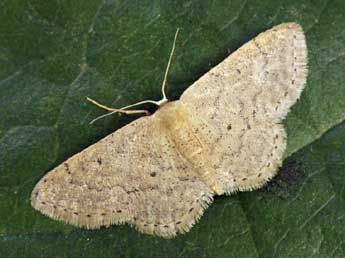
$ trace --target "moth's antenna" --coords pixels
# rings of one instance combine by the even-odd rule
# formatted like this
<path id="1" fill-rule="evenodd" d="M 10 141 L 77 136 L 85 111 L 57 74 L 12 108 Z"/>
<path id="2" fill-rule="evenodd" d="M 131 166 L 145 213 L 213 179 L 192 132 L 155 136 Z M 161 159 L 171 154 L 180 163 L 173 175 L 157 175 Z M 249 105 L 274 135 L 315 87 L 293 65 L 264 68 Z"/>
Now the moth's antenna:
<path id="1" fill-rule="evenodd" d="M 166 69 L 163 82 L 162 85 L 162 91 L 163 99 L 159 101 L 159 103 L 163 103 L 169 100 L 167 98 L 165 92 L 167 77 L 170 67 L 170 66 L 172 59 L 176 44 L 177 37 L 179 32 L 179 28 L 178 27 L 175 33 L 173 44 L 173 46 L 170 54 L 168 63 Z"/>
<path id="2" fill-rule="evenodd" d="M 156 105 L 159 106 L 164 103 L 169 101 L 168 100 L 165 93 L 165 92 L 167 77 L 175 48 L 176 44 L 177 36 L 178 36 L 179 28 L 177 28 L 174 38 L 172 49 L 170 53 L 170 54 L 167 66 L 165 71 L 164 78 L 162 85 L 162 93 L 163 97 L 161 100 L 157 101 L 150 100 L 146 100 L 117 109 L 109 107 L 99 103 L 91 98 L 87 97 L 87 100 L 99 107 L 108 111 L 110 112 L 108 113 L 100 116 L 95 119 L 94 119 L 89 123 L 91 124 L 100 119 L 113 114 L 115 113 L 136 114 L 140 114 L 145 113 L 143 114 L 150 115 L 149 111 L 145 110 L 128 110 L 128 108 L 139 105 L 147 103 L 151 103 Z"/>

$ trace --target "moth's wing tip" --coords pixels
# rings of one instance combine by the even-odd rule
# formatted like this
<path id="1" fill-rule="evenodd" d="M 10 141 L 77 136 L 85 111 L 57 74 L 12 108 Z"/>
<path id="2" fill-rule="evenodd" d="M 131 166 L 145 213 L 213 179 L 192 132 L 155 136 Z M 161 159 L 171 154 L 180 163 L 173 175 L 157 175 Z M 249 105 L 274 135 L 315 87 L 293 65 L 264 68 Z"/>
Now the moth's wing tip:
<path id="1" fill-rule="evenodd" d="M 285 23 L 281 23 L 272 27 L 273 30 L 277 30 L 281 29 L 284 30 L 288 29 L 290 30 L 292 29 L 298 31 L 302 31 L 303 33 L 303 28 L 299 23 L 295 22 L 283 22 Z"/>
<path id="2" fill-rule="evenodd" d="M 38 181 L 31 192 L 30 197 L 30 203 L 33 208 L 37 210 L 41 211 L 38 204 L 38 196 L 40 192 L 41 184 L 43 177 L 42 179 Z"/>

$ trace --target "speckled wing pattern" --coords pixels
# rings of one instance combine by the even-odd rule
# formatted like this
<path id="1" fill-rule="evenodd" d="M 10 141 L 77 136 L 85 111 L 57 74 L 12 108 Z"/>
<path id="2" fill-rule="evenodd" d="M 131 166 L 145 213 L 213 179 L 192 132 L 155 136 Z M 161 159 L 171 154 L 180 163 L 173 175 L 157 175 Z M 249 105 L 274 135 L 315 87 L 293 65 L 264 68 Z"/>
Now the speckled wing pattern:
<path id="1" fill-rule="evenodd" d="M 196 174 L 193 167 L 180 156 L 175 150 L 172 142 L 167 136 L 163 126 L 164 122 L 154 117 L 143 117 L 133 122 L 72 157 L 43 177 L 33 190 L 32 197 L 32 205 L 43 213 L 53 218 L 91 229 L 106 225 L 125 223 L 133 224 L 142 232 L 160 235 L 166 237 L 172 236 L 179 232 L 188 231 L 212 199 L 211 191 L 203 181 Z"/>
<path id="2" fill-rule="evenodd" d="M 164 104 L 151 116 L 140 118 L 113 133 L 67 160 L 44 176 L 32 191 L 31 202 L 33 207 L 52 218 L 91 229 L 114 224 L 128 223 L 143 232 L 168 238 L 188 231 L 210 203 L 213 195 L 233 192 L 239 190 L 250 190 L 261 186 L 268 180 L 274 176 L 281 162 L 285 146 L 285 132 L 281 122 L 290 108 L 297 100 L 304 86 L 306 78 L 306 49 L 304 35 L 300 26 L 294 23 L 285 23 L 268 30 L 247 43 L 202 77 L 184 92 L 180 100 Z"/>
<path id="3" fill-rule="evenodd" d="M 288 112 L 290 108 L 298 99 L 305 85 L 307 73 L 307 52 L 304 34 L 301 27 L 294 23 L 284 23 L 262 33 L 252 40 L 245 44 L 226 59 L 203 76 L 184 92 L 179 100 L 188 114 L 196 132 L 203 140 L 208 149 L 211 160 L 209 176 L 213 182 L 214 189 L 217 194 L 230 193 L 237 191 L 251 190 L 260 187 L 275 175 L 281 163 L 286 144 L 286 134 L 281 122 Z"/>

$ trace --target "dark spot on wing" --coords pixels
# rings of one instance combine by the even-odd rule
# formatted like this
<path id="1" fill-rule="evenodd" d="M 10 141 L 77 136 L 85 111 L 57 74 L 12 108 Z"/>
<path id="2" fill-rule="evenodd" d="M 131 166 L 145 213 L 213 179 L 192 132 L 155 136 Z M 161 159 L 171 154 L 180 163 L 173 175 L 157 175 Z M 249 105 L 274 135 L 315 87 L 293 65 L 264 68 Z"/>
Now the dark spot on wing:
<path id="1" fill-rule="evenodd" d="M 129 194 L 139 192 L 139 189 L 134 188 L 133 190 L 130 190 L 125 193 Z"/>
<path id="2" fill-rule="evenodd" d="M 71 174 L 71 172 L 68 164 L 67 163 L 63 163 L 66 171 L 67 171 L 68 174 Z"/>

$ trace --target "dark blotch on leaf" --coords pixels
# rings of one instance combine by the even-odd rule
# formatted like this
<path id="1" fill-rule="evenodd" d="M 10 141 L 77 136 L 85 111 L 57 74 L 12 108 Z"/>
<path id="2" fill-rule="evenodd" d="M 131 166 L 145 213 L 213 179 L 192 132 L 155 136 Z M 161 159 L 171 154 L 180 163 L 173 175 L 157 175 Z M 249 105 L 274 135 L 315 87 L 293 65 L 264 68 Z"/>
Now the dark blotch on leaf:
<path id="1" fill-rule="evenodd" d="M 277 176 L 276 179 L 286 183 L 290 185 L 296 184 L 297 183 L 302 179 L 304 174 L 302 170 L 302 163 L 294 160 L 290 160 L 286 162 L 285 162 L 282 167 L 279 171 Z"/>
<path id="2" fill-rule="evenodd" d="M 304 176 L 304 172 L 303 171 L 301 162 L 294 160 L 285 161 L 283 165 L 278 172 L 277 176 L 274 177 L 267 185 L 263 190 L 263 191 L 271 193 L 277 196 L 282 199 L 286 199 L 294 189 L 293 186 L 299 184 L 302 180 Z"/>

